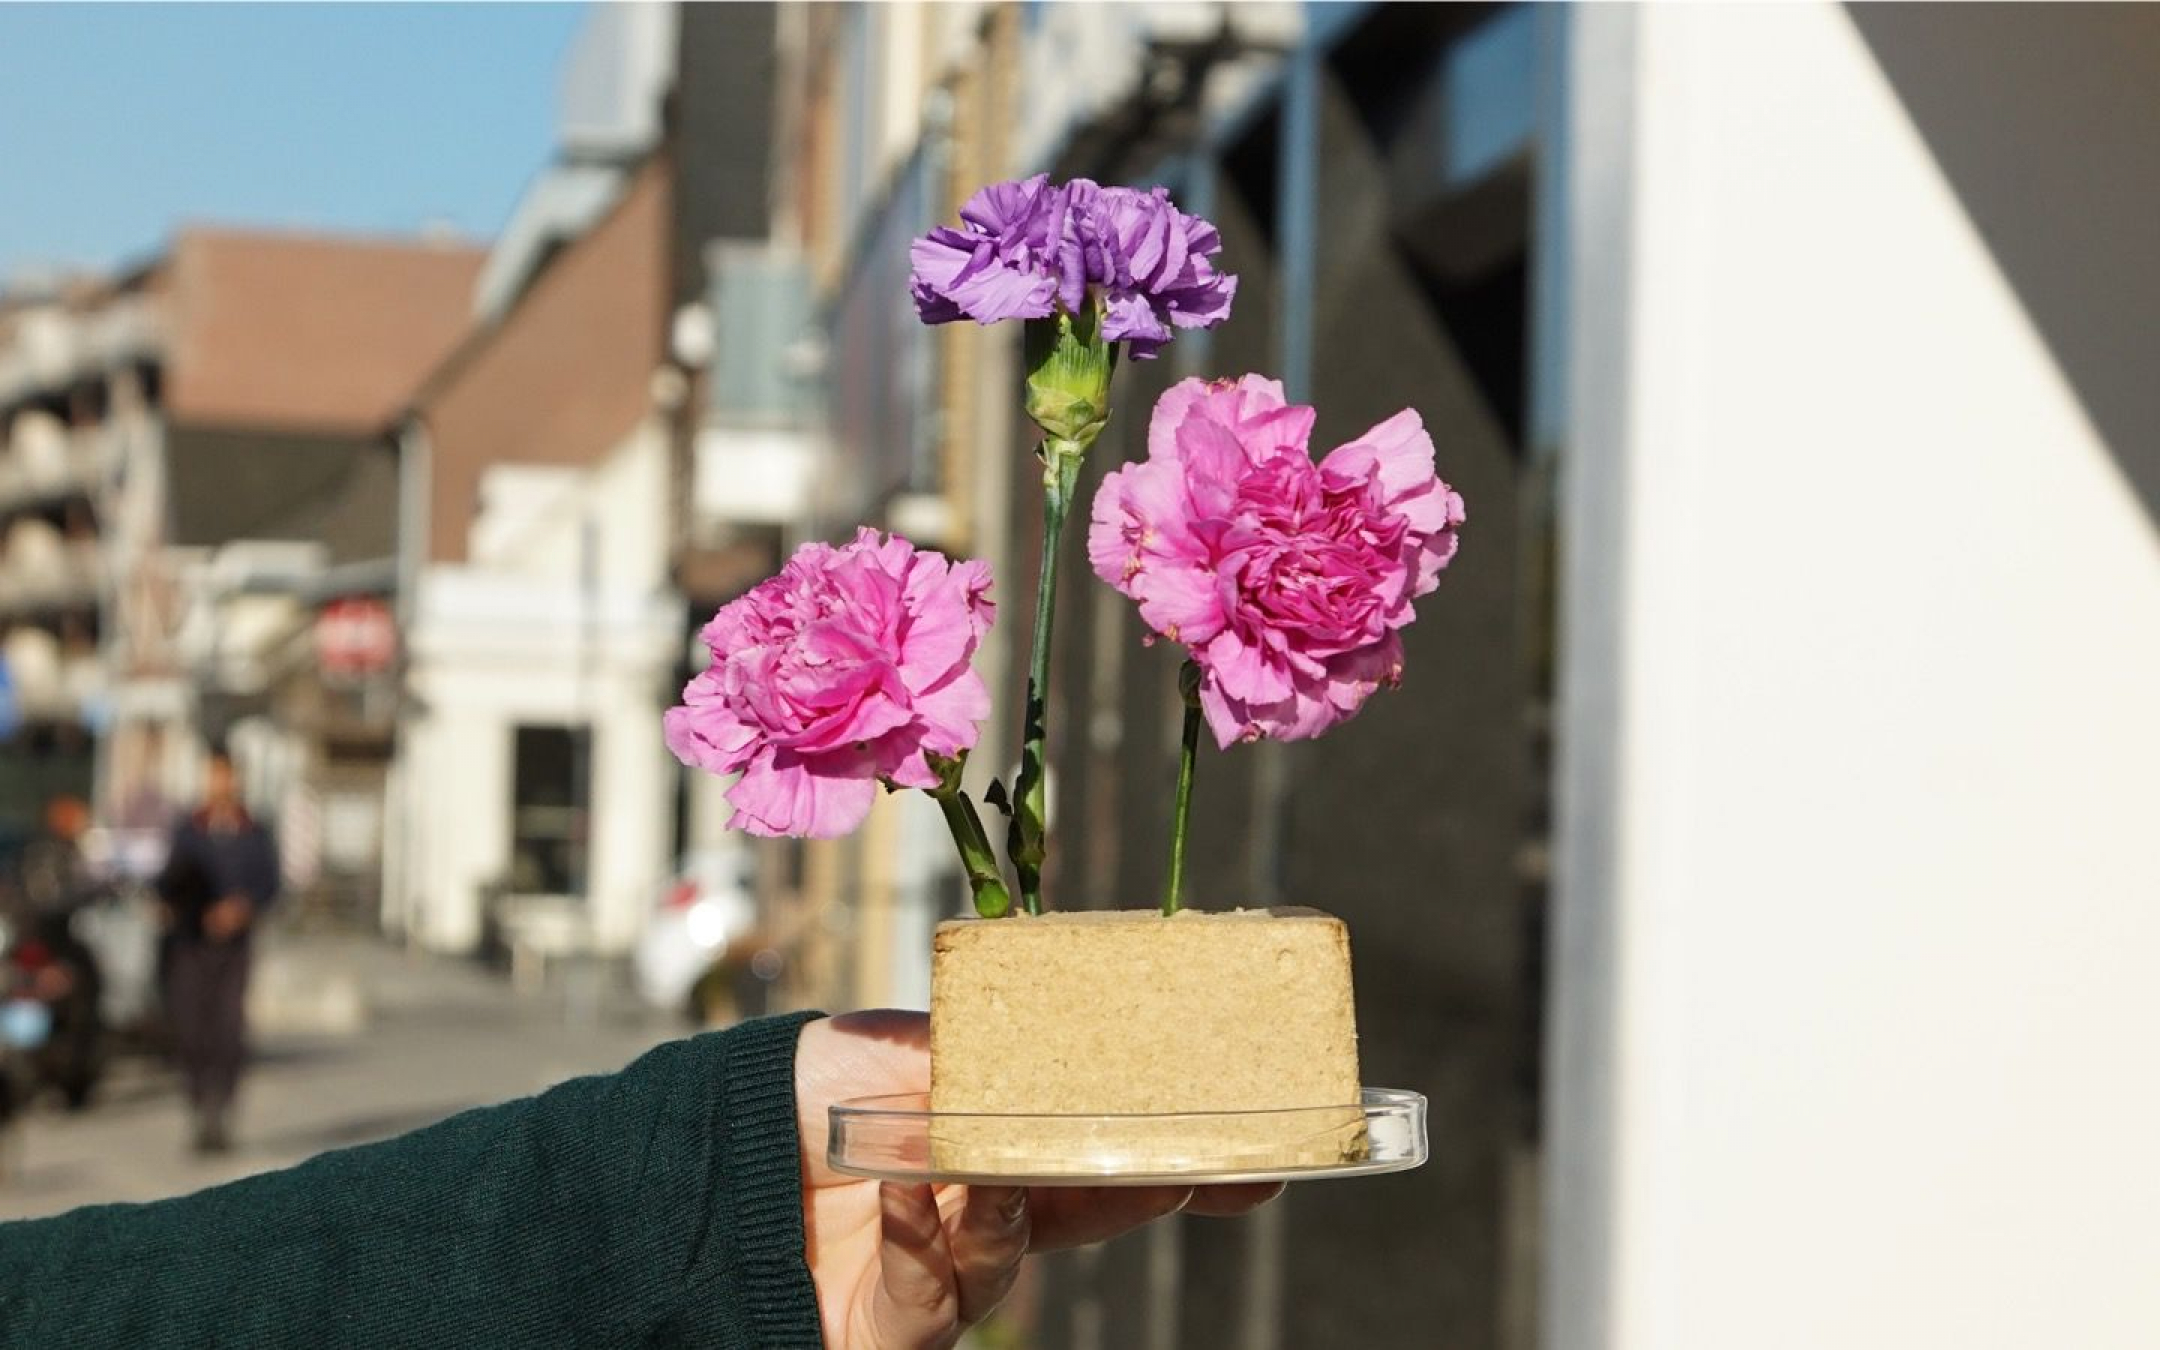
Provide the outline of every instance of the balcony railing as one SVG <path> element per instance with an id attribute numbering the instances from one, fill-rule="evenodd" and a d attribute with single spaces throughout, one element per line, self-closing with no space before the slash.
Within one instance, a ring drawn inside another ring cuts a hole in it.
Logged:
<path id="1" fill-rule="evenodd" d="M 122 296 L 85 313 L 54 304 L 31 309 L 17 315 L 6 337 L 0 340 L 0 405 L 12 404 L 30 396 L 53 393 L 79 381 L 155 356 L 163 337 L 157 308 L 142 296 Z"/>
<path id="2" fill-rule="evenodd" d="M 708 253 L 714 333 L 707 419 L 713 426 L 795 428 L 808 425 L 819 413 L 818 369 L 820 344 L 814 326 L 810 273 L 805 261 L 793 252 L 760 244 L 714 243 Z"/>
<path id="3" fill-rule="evenodd" d="M 696 442 L 693 499 L 695 517 L 699 522 L 722 524 L 784 525 L 800 521 L 809 509 L 819 459 L 820 439 L 806 430 L 766 429 L 717 426 L 702 429 Z"/>
<path id="4" fill-rule="evenodd" d="M 710 246 L 712 342 L 707 401 L 696 442 L 692 494 L 694 535 L 733 525 L 779 526 L 801 521 L 808 509 L 822 442 L 821 340 L 815 324 L 809 269 L 797 253 L 763 244 L 720 242 Z"/>
<path id="5" fill-rule="evenodd" d="M 18 415 L 14 437 L 0 448 L 0 518 L 75 496 L 93 495 L 105 476 L 113 438 L 105 425 L 68 430 L 49 414 L 32 412 Z"/>

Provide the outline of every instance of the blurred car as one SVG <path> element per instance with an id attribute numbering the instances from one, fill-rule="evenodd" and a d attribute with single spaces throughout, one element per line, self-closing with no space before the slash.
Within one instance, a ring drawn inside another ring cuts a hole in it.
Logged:
<path id="1" fill-rule="evenodd" d="M 654 1009 L 682 1010 L 701 1024 L 715 1019 L 709 991 L 717 979 L 754 952 L 756 910 L 748 859 L 737 849 L 687 855 L 678 878 L 662 892 L 633 954 L 634 979 L 641 999 Z"/>

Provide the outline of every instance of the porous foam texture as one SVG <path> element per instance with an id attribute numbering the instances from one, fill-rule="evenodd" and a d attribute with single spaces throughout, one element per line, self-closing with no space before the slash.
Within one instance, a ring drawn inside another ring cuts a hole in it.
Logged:
<path id="1" fill-rule="evenodd" d="M 941 1170 L 984 1173 L 1293 1168 L 1357 1160 L 1364 1152 L 1348 936 L 1342 921 L 1313 909 L 1162 914 L 1152 911 L 1069 912 L 942 923 L 935 938 L 932 999 L 932 1107 L 936 1112 L 1064 1116 L 1262 1112 L 1226 1120 L 1013 1122 L 983 1119 L 940 1119 L 933 1132 L 933 1160 Z"/>

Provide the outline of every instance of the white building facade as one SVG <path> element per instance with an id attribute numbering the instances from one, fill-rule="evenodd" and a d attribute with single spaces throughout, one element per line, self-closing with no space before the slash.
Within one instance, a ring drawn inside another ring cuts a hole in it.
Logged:
<path id="1" fill-rule="evenodd" d="M 2160 1093 L 2149 1042 L 2160 1015 L 2160 871 L 2151 842 L 2160 746 L 2160 415 L 2148 372 L 2160 284 L 2147 241 L 2160 201 L 2157 29 L 2136 12 L 2042 6 L 1909 11 L 1807 6 L 1587 8 L 1573 13 L 1568 79 L 1567 394 L 1562 503 L 1569 539 L 1552 1023 L 1546 1345 L 1644 1350 L 2142 1347 L 2160 1326 Z"/>
<path id="2" fill-rule="evenodd" d="M 490 927 L 514 953 L 624 952 L 636 939 L 667 872 L 674 772 L 658 731 L 679 658 L 680 608 L 666 582 L 666 540 L 654 524 L 668 509 L 668 445 L 656 418 L 642 424 L 595 467 L 496 466 L 485 474 L 467 562 L 423 567 L 410 598 L 406 684 L 408 701 L 394 773 L 391 854 L 395 862 L 384 921 L 424 947 L 471 950 Z"/>

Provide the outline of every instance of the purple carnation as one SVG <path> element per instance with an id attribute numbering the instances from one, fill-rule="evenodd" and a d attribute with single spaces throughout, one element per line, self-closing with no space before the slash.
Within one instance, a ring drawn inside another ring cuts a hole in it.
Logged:
<path id="1" fill-rule="evenodd" d="M 1105 299 L 1104 337 L 1127 342 L 1127 354 L 1137 359 L 1150 358 L 1173 337 L 1172 327 L 1209 328 L 1228 317 L 1237 278 L 1216 271 L 1209 259 L 1222 248 L 1218 230 L 1204 219 L 1179 211 L 1161 186 L 1145 191 L 1119 187 L 1103 188 L 1086 179 L 1075 179 L 1068 186 L 1073 239 L 1084 260 L 1083 269 L 1089 283 L 1103 287 Z"/>
<path id="2" fill-rule="evenodd" d="M 913 244 L 911 293 L 921 320 L 934 324 L 970 319 L 982 324 L 1080 312 L 1092 288 L 1102 295 L 1105 339 L 1125 342 L 1132 358 L 1149 359 L 1182 327 L 1210 327 L 1227 317 L 1236 286 L 1236 277 L 1218 272 L 1209 259 L 1221 249 L 1220 233 L 1208 221 L 1178 210 L 1163 188 L 1104 187 L 1083 178 L 1052 187 L 1044 175 L 982 188 L 961 210 L 961 227 L 940 226 Z"/>
<path id="3" fill-rule="evenodd" d="M 985 324 L 1013 318 L 1036 318 L 1051 315 L 1057 296 L 1057 269 L 1065 210 L 1063 189 L 1048 188 L 1045 175 L 1023 181 L 994 184 L 978 191 L 960 210 L 961 228 L 939 226 L 911 245 L 911 293 L 922 321 L 934 324 L 969 318 Z"/>

